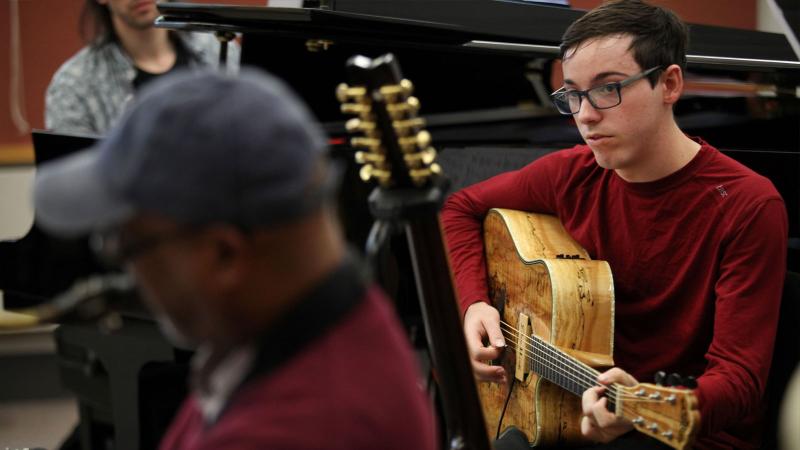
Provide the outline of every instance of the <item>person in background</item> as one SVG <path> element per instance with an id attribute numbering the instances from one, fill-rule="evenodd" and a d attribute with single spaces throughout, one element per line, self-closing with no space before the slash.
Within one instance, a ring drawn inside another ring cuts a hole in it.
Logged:
<path id="1" fill-rule="evenodd" d="M 182 67 L 218 67 L 220 44 L 212 34 L 176 32 L 154 27 L 154 21 L 159 15 L 155 0 L 85 0 L 81 16 L 81 33 L 87 45 L 62 65 L 53 76 L 46 93 L 45 106 L 45 125 L 47 129 L 60 132 L 104 134 L 120 116 L 139 88 L 154 78 Z M 237 44 L 229 43 L 227 70 L 235 70 L 238 66 L 239 53 Z"/>
<path id="2" fill-rule="evenodd" d="M 551 95 L 560 113 L 571 116 L 586 144 L 546 155 L 523 168 L 500 175 L 457 192 L 447 200 L 442 217 L 464 319 L 464 329 L 476 376 L 484 380 L 503 383 L 510 374 L 485 362 L 498 358 L 505 346 L 498 310 L 491 304 L 487 290 L 485 255 L 481 239 L 481 223 L 490 208 L 506 208 L 557 215 L 569 234 L 587 250 L 592 259 L 607 260 L 613 272 L 615 293 L 614 361 L 619 366 L 599 375 L 597 386 L 583 393 L 581 431 L 591 441 L 610 443 L 606 448 L 655 448 L 662 444 L 632 431 L 632 424 L 607 410 L 604 386 L 613 383 L 628 385 L 651 381 L 658 370 L 696 377 L 701 426 L 696 448 L 757 449 L 764 392 L 773 350 L 786 262 L 788 225 L 785 204 L 770 181 L 728 157 L 700 138 L 686 136 L 678 127 L 672 110 L 683 90 L 688 29 L 671 11 L 636 0 L 608 1 L 577 20 L 565 32 L 561 46 L 564 86 Z"/>
<path id="3" fill-rule="evenodd" d="M 325 136 L 309 112 L 281 81 L 261 72 L 245 70 L 237 77 L 213 72 L 187 71 L 161 78 L 145 88 L 117 126 L 96 147 L 41 167 L 35 182 L 36 219 L 48 232 L 65 235 L 93 232 L 98 253 L 122 265 L 135 279 L 146 302 L 173 343 L 197 348 L 193 361 L 192 390 L 162 442 L 162 449 L 410 449 L 431 450 L 436 447 L 436 424 L 412 350 L 383 292 L 366 277 L 358 259 L 348 251 L 334 209 L 335 170 L 330 167 Z"/>

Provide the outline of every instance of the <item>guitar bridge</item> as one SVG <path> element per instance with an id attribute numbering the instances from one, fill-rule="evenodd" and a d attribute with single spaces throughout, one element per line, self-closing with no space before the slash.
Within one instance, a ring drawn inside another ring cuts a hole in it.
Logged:
<path id="1" fill-rule="evenodd" d="M 532 326 L 530 318 L 526 315 L 520 312 L 517 323 L 516 350 L 515 378 L 520 382 L 526 385 L 530 382 L 530 376 L 532 364 L 531 357 L 532 353 L 531 344 Z"/>

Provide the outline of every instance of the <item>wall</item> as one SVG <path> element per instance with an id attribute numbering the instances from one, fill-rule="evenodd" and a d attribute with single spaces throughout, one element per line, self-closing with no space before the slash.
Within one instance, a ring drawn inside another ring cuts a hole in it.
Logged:
<path id="1" fill-rule="evenodd" d="M 756 29 L 756 0 L 650 0 L 649 3 L 666 7 L 674 11 L 686 22 L 746 29 Z M 572 7 L 579 9 L 591 9 L 603 2 L 600 0 L 570 0 Z"/>
<path id="2" fill-rule="evenodd" d="M 32 161 L 29 129 L 20 132 L 12 121 L 11 106 L 11 97 L 17 95 L 21 98 L 24 111 L 30 128 L 44 128 L 44 93 L 52 75 L 59 65 L 83 46 L 78 33 L 78 19 L 84 0 L 2 0 L 0 4 L 0 40 L 3 44 L 0 48 L 0 164 Z M 13 1 L 18 4 L 22 77 L 22 89 L 13 91 L 10 84 L 12 65 L 9 60 L 11 55 L 10 40 Z M 195 3 L 210 3 L 258 6 L 265 5 L 267 0 L 195 0 Z"/>

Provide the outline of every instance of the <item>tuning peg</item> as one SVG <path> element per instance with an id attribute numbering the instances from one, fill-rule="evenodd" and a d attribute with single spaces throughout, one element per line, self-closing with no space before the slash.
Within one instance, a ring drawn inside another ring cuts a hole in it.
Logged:
<path id="1" fill-rule="evenodd" d="M 374 122 L 362 120 L 358 118 L 352 118 L 345 123 L 345 127 L 347 131 L 352 133 L 360 131 L 370 135 L 376 128 L 376 126 Z"/>
<path id="2" fill-rule="evenodd" d="M 431 137 L 429 133 L 425 130 L 420 130 L 416 135 L 403 137 L 399 139 L 399 144 L 403 151 L 409 153 L 414 151 L 419 148 L 424 149 L 429 147 L 431 142 Z"/>
<path id="3" fill-rule="evenodd" d="M 371 105 L 367 104 L 357 103 L 343 103 L 340 109 L 342 113 L 352 115 L 358 115 L 363 117 L 371 112 Z"/>
<path id="4" fill-rule="evenodd" d="M 393 127 L 398 133 L 402 134 L 406 134 L 410 130 L 423 127 L 425 126 L 425 119 L 417 117 L 412 119 L 402 120 L 394 120 L 392 123 Z"/>
<path id="5" fill-rule="evenodd" d="M 697 383 L 696 378 L 692 376 L 684 377 L 677 373 L 671 373 L 663 380 L 663 371 L 659 371 L 656 375 L 656 382 L 658 383 L 659 376 L 661 373 L 662 381 L 666 386 L 679 386 L 691 389 L 697 388 Z"/>
<path id="6" fill-rule="evenodd" d="M 411 95 L 413 91 L 413 85 L 411 81 L 406 79 L 402 79 L 399 84 L 393 85 L 387 85 L 380 88 L 380 93 L 386 97 L 390 97 L 400 95 L 407 97 Z"/>
<path id="7" fill-rule="evenodd" d="M 406 154 L 404 158 L 408 166 L 414 166 L 420 162 L 424 165 L 429 165 L 435 161 L 437 154 L 436 150 L 432 147 L 428 147 L 428 148 L 420 152 Z"/>
<path id="8" fill-rule="evenodd" d="M 657 385 L 662 386 L 666 383 L 665 382 L 667 376 L 665 372 L 663 371 L 657 371 L 654 376 L 654 380 Z"/>
<path id="9" fill-rule="evenodd" d="M 342 83 L 337 86 L 336 93 L 337 98 L 340 102 L 344 103 L 352 99 L 361 100 L 366 96 L 366 89 L 362 86 L 354 86 L 352 87 L 344 83 Z"/>
<path id="10" fill-rule="evenodd" d="M 436 150 L 432 147 L 428 147 L 428 148 L 421 152 L 422 160 L 423 164 L 430 165 L 434 162 L 437 156 L 437 154 Z"/>
<path id="11" fill-rule="evenodd" d="M 413 84 L 410 80 L 406 79 L 402 79 L 400 82 L 400 86 L 405 96 L 410 96 L 413 92 L 414 88 Z"/>
<path id="12" fill-rule="evenodd" d="M 433 164 L 425 168 L 415 169 L 409 170 L 409 175 L 413 182 L 418 185 L 421 185 L 430 178 L 436 176 L 440 175 L 442 172 L 441 167 L 437 164 Z"/>
<path id="13" fill-rule="evenodd" d="M 351 147 L 365 148 L 372 152 L 378 152 L 381 147 L 381 141 L 378 139 L 366 137 L 359 137 L 361 136 L 351 138 L 350 143 Z"/>
<path id="14" fill-rule="evenodd" d="M 381 185 L 385 185 L 389 184 L 390 178 L 390 172 L 382 169 L 379 169 L 370 164 L 365 164 L 359 172 L 360 177 L 364 182 L 374 179 L 378 180 Z"/>
<path id="15" fill-rule="evenodd" d="M 672 373 L 667 376 L 666 382 L 667 386 L 682 386 L 684 381 L 680 374 L 674 373 Z"/>
<path id="16" fill-rule="evenodd" d="M 355 161 L 359 164 L 368 164 L 376 163 L 380 165 L 386 160 L 385 156 L 380 154 L 360 151 L 355 153 Z"/>
<path id="17" fill-rule="evenodd" d="M 423 130 L 416 134 L 417 145 L 422 148 L 427 148 L 431 143 L 431 136 L 429 132 L 425 130 Z"/>
<path id="18" fill-rule="evenodd" d="M 404 102 L 400 103 L 387 105 L 387 110 L 391 115 L 398 114 L 404 114 L 413 115 L 417 113 L 420 109 L 420 105 L 419 100 L 415 97 L 409 97 Z"/>

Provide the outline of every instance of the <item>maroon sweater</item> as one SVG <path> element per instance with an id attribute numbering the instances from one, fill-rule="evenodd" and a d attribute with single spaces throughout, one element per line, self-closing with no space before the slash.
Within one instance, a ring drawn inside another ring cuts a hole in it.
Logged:
<path id="1" fill-rule="evenodd" d="M 261 339 L 254 367 L 215 423 L 205 424 L 195 397 L 190 394 L 161 444 L 162 450 L 184 450 L 339 449 L 343 450 L 408 449 L 431 450 L 436 449 L 436 424 L 428 397 L 420 383 L 420 373 L 410 347 L 389 303 L 378 288 L 364 286 L 354 278 L 352 268 L 344 267 L 315 289 L 313 293 Z"/>
<path id="2" fill-rule="evenodd" d="M 474 303 L 488 299 L 481 224 L 488 209 L 496 207 L 555 214 L 593 259 L 607 260 L 613 272 L 615 292 L 615 363 L 643 382 L 652 382 L 654 373 L 660 370 L 698 377 L 697 395 L 700 406 L 702 426 L 697 448 L 755 448 L 759 441 L 759 416 L 771 358 L 785 268 L 788 220 L 782 199 L 769 181 L 701 141 L 702 146 L 696 157 L 679 171 L 654 182 L 630 183 L 597 165 L 590 149 L 585 144 L 545 156 L 519 170 L 505 173 L 457 192 L 447 200 L 442 217 L 462 311 Z"/>

